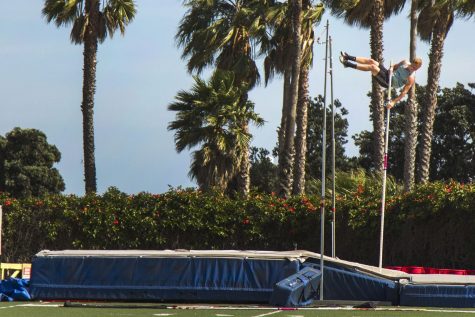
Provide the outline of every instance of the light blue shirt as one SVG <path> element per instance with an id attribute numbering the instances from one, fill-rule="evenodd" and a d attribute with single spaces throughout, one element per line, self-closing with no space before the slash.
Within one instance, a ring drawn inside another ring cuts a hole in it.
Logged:
<path id="1" fill-rule="evenodd" d="M 399 66 L 393 74 L 392 79 L 392 87 L 397 88 L 398 88 L 402 87 L 407 84 L 408 80 L 408 78 L 411 74 L 411 73 L 407 68 L 403 66 Z"/>

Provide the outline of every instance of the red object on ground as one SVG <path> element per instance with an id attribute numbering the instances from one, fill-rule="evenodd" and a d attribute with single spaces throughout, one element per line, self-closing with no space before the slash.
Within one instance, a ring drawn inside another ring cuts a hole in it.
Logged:
<path id="1" fill-rule="evenodd" d="M 425 269 L 427 275 L 428 274 L 440 274 L 440 269 L 430 267 Z"/>
<path id="2" fill-rule="evenodd" d="M 424 267 L 414 266 L 411 266 L 407 267 L 407 273 L 414 274 L 426 274 L 425 269 Z"/>
<path id="3" fill-rule="evenodd" d="M 385 266 L 384 268 L 388 269 L 397 270 L 408 273 L 413 274 L 442 274 L 463 275 L 475 275 L 475 270 L 455 269 L 441 269 L 429 267 L 411 266 Z"/>

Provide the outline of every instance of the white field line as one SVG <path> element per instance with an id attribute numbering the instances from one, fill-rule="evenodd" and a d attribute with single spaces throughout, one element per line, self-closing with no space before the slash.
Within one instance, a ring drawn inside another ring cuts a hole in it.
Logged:
<path id="1" fill-rule="evenodd" d="M 254 316 L 252 317 L 261 317 L 270 315 L 275 314 L 282 312 L 281 310 L 276 310 L 278 311 L 273 311 L 266 313 Z"/>
<path id="2" fill-rule="evenodd" d="M 475 314 L 475 311 L 473 310 L 469 311 L 465 310 L 445 310 L 429 309 L 425 309 L 421 308 L 423 309 L 392 309 L 390 310 L 399 311 L 417 311 L 426 312 L 445 313 L 468 313 Z M 375 309 L 378 310 L 385 310 L 383 309 Z"/>
<path id="3" fill-rule="evenodd" d="M 64 305 L 56 304 L 35 304 L 31 303 L 29 304 L 20 304 L 15 306 L 20 307 L 60 307 Z"/>
<path id="4" fill-rule="evenodd" d="M 2 307 L 0 307 L 0 309 L 14 308 L 17 307 L 59 307 L 63 305 L 55 304 L 34 304 L 30 303 L 28 304 L 18 304 L 10 306 Z"/>
<path id="5" fill-rule="evenodd" d="M 394 307 L 367 309 L 361 309 L 350 307 L 317 307 L 315 308 L 299 308 L 299 310 L 335 310 L 356 311 L 360 310 L 389 311 L 417 311 L 424 312 L 447 313 L 468 313 L 475 314 L 475 310 L 464 310 L 432 309 L 418 308 Z"/>

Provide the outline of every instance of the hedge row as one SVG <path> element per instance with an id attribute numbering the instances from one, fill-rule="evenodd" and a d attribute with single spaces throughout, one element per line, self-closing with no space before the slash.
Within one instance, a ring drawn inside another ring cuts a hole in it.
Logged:
<path id="1" fill-rule="evenodd" d="M 235 199 L 215 193 L 202 193 L 193 189 L 174 189 L 159 195 L 144 193 L 129 195 L 111 187 L 105 194 L 80 197 L 72 195 L 59 195 L 19 200 L 13 199 L 4 193 L 0 193 L 0 205 L 3 205 L 2 262 L 13 261 L 30 261 L 33 254 L 43 249 L 57 250 L 68 249 L 231 249 L 286 250 L 297 248 L 320 252 L 320 200 L 315 196 L 283 199 L 274 195 L 252 194 L 249 198 Z M 385 235 L 385 265 L 423 265 L 427 266 L 475 268 L 475 185 L 465 185 L 452 182 L 447 184 L 441 183 L 431 183 L 420 187 L 408 194 L 390 193 L 387 200 Z M 336 249 L 339 258 L 377 265 L 379 248 L 380 208 L 380 188 L 372 185 L 358 184 L 355 188 L 337 196 Z M 330 248 L 331 236 L 330 223 L 331 215 L 328 213 L 325 233 L 327 253 Z"/>

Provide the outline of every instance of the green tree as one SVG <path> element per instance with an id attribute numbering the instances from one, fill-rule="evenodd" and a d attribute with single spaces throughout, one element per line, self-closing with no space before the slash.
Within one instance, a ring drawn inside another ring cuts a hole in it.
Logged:
<path id="1" fill-rule="evenodd" d="M 272 161 L 270 156 L 270 152 L 266 149 L 262 148 L 251 147 L 251 153 L 250 157 L 251 167 L 251 187 L 258 192 L 265 193 L 269 194 L 275 191 L 277 187 L 277 167 Z"/>
<path id="2" fill-rule="evenodd" d="M 310 100 L 308 110 L 308 119 L 306 145 L 306 182 L 320 179 L 321 171 L 322 135 L 323 123 L 322 119 L 323 109 L 323 98 L 320 94 L 317 98 Z M 251 158 L 252 165 L 251 172 L 251 179 L 253 187 L 260 191 L 268 193 L 277 190 L 277 166 L 273 164 L 269 156 L 269 151 L 262 148 L 253 148 Z M 348 157 L 345 153 L 345 144 L 347 143 L 348 131 L 348 120 L 345 118 L 349 112 L 340 104 L 339 100 L 335 100 L 335 138 L 336 160 L 336 169 L 339 171 L 348 171 L 357 168 L 357 159 Z M 331 145 L 331 135 L 330 131 L 331 127 L 327 126 L 327 154 L 329 158 L 332 152 Z M 278 143 L 272 153 L 275 158 L 278 154 Z M 331 110 L 327 109 L 326 114 L 329 121 L 331 118 Z M 314 190 L 309 188 L 308 191 Z"/>
<path id="3" fill-rule="evenodd" d="M 312 100 L 309 105 L 309 123 L 307 127 L 307 147 L 306 170 L 306 180 L 319 179 L 321 176 L 322 134 L 323 130 L 323 96 L 319 95 L 318 97 Z M 348 121 L 346 118 L 348 112 L 337 98 L 334 103 L 335 109 L 335 160 L 336 170 L 343 171 L 347 171 L 357 167 L 355 158 L 349 158 L 345 153 L 345 144 L 347 143 L 348 131 Z M 332 152 L 331 141 L 331 127 L 327 125 L 327 145 L 326 149 L 327 157 L 331 157 Z M 326 111 L 327 120 L 331 121 L 331 110 L 327 108 Z M 327 175 L 331 175 L 330 170 L 328 170 Z M 326 169 L 330 169 L 328 165 Z"/>
<path id="4" fill-rule="evenodd" d="M 57 27 L 72 25 L 70 38 L 73 44 L 84 45 L 83 56 L 83 91 L 81 109 L 83 117 L 83 141 L 84 163 L 85 187 L 86 193 L 97 192 L 95 157 L 93 114 L 94 108 L 94 98 L 96 87 L 96 71 L 98 43 L 102 43 L 109 33 L 111 38 L 117 29 L 124 35 L 126 26 L 133 20 L 136 12 L 134 0 L 45 0 L 42 12 L 48 23 L 54 21 Z"/>
<path id="5" fill-rule="evenodd" d="M 254 58 L 253 40 L 265 31 L 262 12 L 262 1 L 250 0 L 235 0 L 231 1 L 225 0 L 186 0 L 184 4 L 188 10 L 179 25 L 176 37 L 179 46 L 183 48 L 182 58 L 188 60 L 187 66 L 189 72 L 199 74 L 207 67 L 214 66 L 220 70 L 232 71 L 235 76 L 235 84 L 241 92 L 241 107 L 245 107 L 248 100 L 248 91 L 254 87 L 259 81 L 259 73 Z M 241 163 L 236 182 L 240 192 L 247 194 L 249 190 L 249 149 L 243 149 Z M 248 122 L 242 122 L 242 129 L 248 133 Z"/>
<path id="6" fill-rule="evenodd" d="M 471 17 L 475 12 L 475 6 L 473 1 L 463 0 L 425 0 L 420 2 L 421 7 L 421 11 L 419 15 L 418 30 L 421 39 L 425 41 L 430 41 L 431 47 L 429 56 L 428 79 L 426 97 L 424 101 L 422 110 L 423 122 L 421 129 L 421 134 L 419 159 L 417 181 L 423 183 L 429 180 L 432 145 L 433 129 L 437 103 L 437 96 L 442 65 L 443 50 L 446 37 L 457 15 L 463 17 Z"/>
<path id="7" fill-rule="evenodd" d="M 10 193 L 13 197 L 20 198 L 32 196 L 36 197 L 48 194 L 55 194 L 59 193 L 65 189 L 65 184 L 58 170 L 52 166 L 60 161 L 61 155 L 57 147 L 48 143 L 46 135 L 41 131 L 34 129 L 28 129 L 14 128 L 12 131 L 6 134 L 6 138 L 0 141 L 3 145 L 0 150 L 0 155 L 3 159 L 3 163 L 0 169 L 4 171 L 4 177 L 0 179 L 3 180 L 0 186 L 5 191 Z"/>
<path id="8" fill-rule="evenodd" d="M 462 84 L 458 83 L 455 88 L 445 88 L 438 94 L 438 105 L 435 115 L 434 130 L 432 142 L 432 150 L 431 161 L 430 180 L 448 180 L 453 179 L 465 183 L 475 181 L 475 149 L 474 145 L 475 141 L 475 95 L 466 89 Z"/>
<path id="9" fill-rule="evenodd" d="M 430 181 L 455 179 L 460 182 L 472 182 L 475 178 L 475 149 L 473 145 L 475 137 L 475 127 L 473 123 L 475 119 L 475 96 L 461 84 L 457 84 L 455 88 L 444 88 L 438 92 L 438 106 L 435 113 L 433 135 L 431 149 L 432 147 Z M 404 101 L 391 112 L 391 123 L 388 173 L 392 175 L 398 180 L 403 180 L 404 174 L 404 164 L 399 158 L 405 146 L 404 129 L 405 114 L 403 110 L 409 101 Z M 372 133 L 365 131 L 355 136 L 357 146 L 360 148 L 360 155 L 359 162 L 364 168 L 369 169 L 371 163 L 368 159 L 370 155 L 370 148 Z M 417 85 L 417 92 L 418 103 L 422 104 L 425 99 L 426 87 Z M 423 123 L 423 118 L 419 117 L 418 124 L 419 128 Z"/>
<path id="10" fill-rule="evenodd" d="M 201 189 L 208 190 L 215 188 L 221 191 L 225 191 L 233 177 L 239 172 L 243 157 L 243 153 L 247 153 L 251 137 L 247 129 L 243 128 L 243 122 L 252 122 L 259 126 L 263 124 L 263 120 L 253 111 L 255 105 L 250 101 L 242 104 L 242 93 L 246 88 L 245 84 L 238 88 L 235 82 L 234 73 L 217 70 L 207 83 L 198 77 L 194 77 L 196 82 L 190 91 L 180 91 L 175 98 L 177 100 L 168 106 L 169 110 L 177 112 L 175 121 L 169 122 L 168 130 L 175 130 L 175 139 L 176 149 L 179 153 L 184 150 L 200 146 L 200 150 L 194 151 L 189 174 L 191 178 L 196 180 Z"/>
<path id="11" fill-rule="evenodd" d="M 0 134 L 0 192 L 4 192 L 5 190 L 5 173 L 4 169 L 5 161 L 5 153 L 6 139 L 2 136 Z"/>

